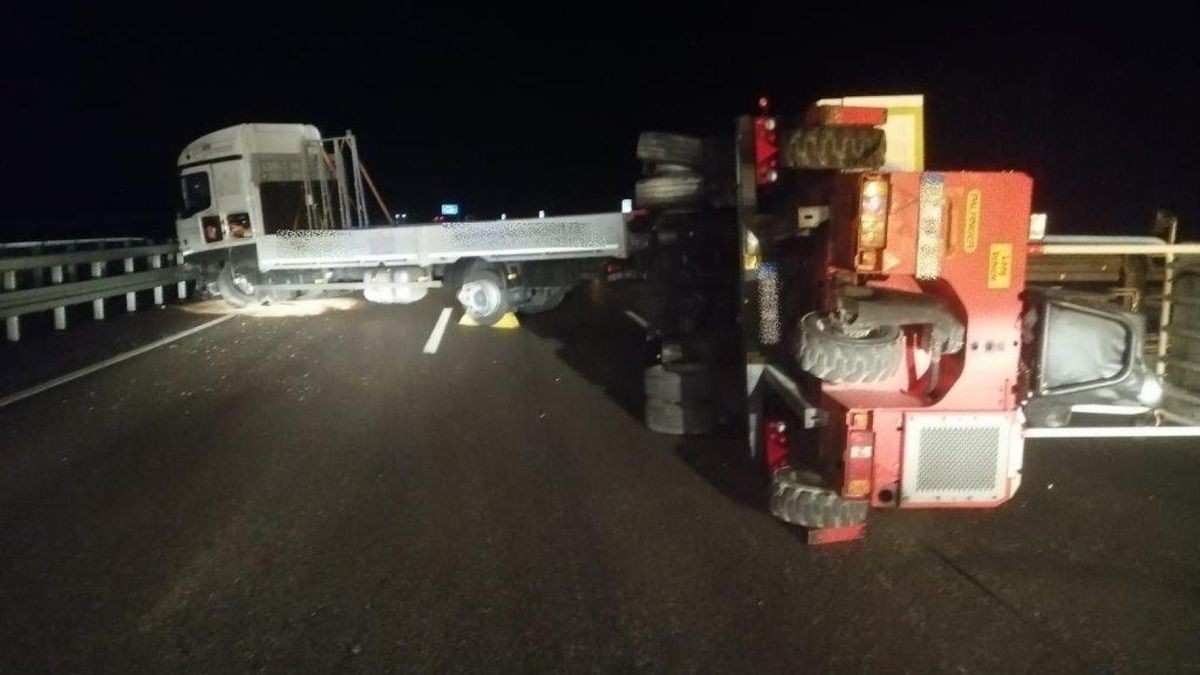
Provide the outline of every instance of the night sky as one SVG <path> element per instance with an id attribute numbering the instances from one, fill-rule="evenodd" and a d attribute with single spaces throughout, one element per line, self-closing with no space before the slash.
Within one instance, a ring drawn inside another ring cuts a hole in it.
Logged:
<path id="1" fill-rule="evenodd" d="M 310 122 L 329 135 L 351 128 L 358 136 L 364 159 L 394 210 L 430 217 L 442 201 L 457 201 L 476 217 L 610 210 L 631 193 L 639 168 L 633 156 L 638 131 L 656 129 L 708 134 L 731 134 L 735 115 L 751 111 L 757 96 L 769 95 L 778 111 L 799 111 L 817 97 L 854 94 L 925 93 L 928 168 L 1018 169 L 1035 176 L 1035 207 L 1050 212 L 1052 232 L 1141 232 L 1156 207 L 1175 208 L 1194 237 L 1200 233 L 1200 172 L 1197 168 L 1200 58 L 1186 19 L 1161 12 L 1083 21 L 1072 15 L 973 16 L 964 8 L 957 24 L 943 20 L 953 12 L 909 8 L 901 15 L 860 8 L 840 14 L 784 13 L 748 4 L 709 13 L 689 4 L 674 10 L 564 3 L 551 10 L 516 10 L 504 4 L 450 7 L 443 12 L 395 2 L 387 15 L 366 15 L 338 6 L 312 12 L 300 4 L 273 12 L 173 2 L 170 13 L 138 14 L 109 5 L 40 16 L 7 9 L 1 81 L 7 125 L 0 240 L 126 234 L 171 238 L 176 195 L 175 158 L 185 143 L 207 132 L 241 122 Z"/>

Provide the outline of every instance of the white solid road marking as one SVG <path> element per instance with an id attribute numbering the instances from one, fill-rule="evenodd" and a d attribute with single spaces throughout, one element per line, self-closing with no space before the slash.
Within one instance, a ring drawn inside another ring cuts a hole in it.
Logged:
<path id="1" fill-rule="evenodd" d="M 72 372 L 19 392 L 0 398 L 0 409 L 7 406 L 103 369 L 205 330 L 235 317 L 235 314 L 228 314 L 175 334 Z"/>
<path id="2" fill-rule="evenodd" d="M 630 310 L 626 310 L 624 314 L 644 329 L 649 328 L 649 323 L 643 318 L 641 316 Z"/>
<path id="3" fill-rule="evenodd" d="M 426 354 L 435 354 L 437 351 L 453 312 L 453 307 L 446 307 L 442 311 L 424 347 L 423 352 Z"/>

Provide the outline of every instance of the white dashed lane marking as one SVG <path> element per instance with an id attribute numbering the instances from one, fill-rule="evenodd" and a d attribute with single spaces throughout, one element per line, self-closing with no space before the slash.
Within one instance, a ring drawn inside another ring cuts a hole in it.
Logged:
<path id="1" fill-rule="evenodd" d="M 453 307 L 446 307 L 442 311 L 427 341 L 424 346 L 423 352 L 426 354 L 435 354 L 438 349 L 453 311 Z"/>
<path id="2" fill-rule="evenodd" d="M 67 383 L 171 343 L 190 336 L 234 318 L 235 314 L 228 314 L 200 325 L 161 339 L 102 361 L 48 381 L 25 390 L 0 398 L 0 409 L 17 402 Z"/>

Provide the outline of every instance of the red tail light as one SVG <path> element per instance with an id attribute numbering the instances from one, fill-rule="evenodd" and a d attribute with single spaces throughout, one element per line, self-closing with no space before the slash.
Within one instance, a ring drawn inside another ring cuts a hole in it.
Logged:
<path id="1" fill-rule="evenodd" d="M 872 476 L 875 435 L 872 431 L 853 429 L 848 432 L 844 459 L 845 471 L 845 479 L 843 493 L 844 498 L 861 499 L 869 496 L 872 488 Z"/>
<path id="2" fill-rule="evenodd" d="M 765 432 L 764 457 L 769 469 L 774 470 L 789 464 L 789 441 L 787 424 L 783 420 L 769 418 L 765 422 Z"/>

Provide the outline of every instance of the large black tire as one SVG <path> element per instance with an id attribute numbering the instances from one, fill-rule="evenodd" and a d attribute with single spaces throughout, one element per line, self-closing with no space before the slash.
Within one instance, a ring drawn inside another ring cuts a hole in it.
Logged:
<path id="1" fill-rule="evenodd" d="M 715 425 L 716 412 L 711 403 L 701 402 L 678 403 L 647 397 L 645 405 L 645 422 L 648 428 L 658 433 L 674 435 L 695 435 L 711 433 Z"/>
<path id="2" fill-rule="evenodd" d="M 537 314 L 549 311 L 558 307 L 567 295 L 569 288 L 563 287 L 555 287 L 553 288 L 540 288 L 536 289 L 530 299 L 520 306 L 517 311 L 523 314 Z"/>
<path id="3" fill-rule="evenodd" d="M 457 295 L 466 312 L 476 324 L 483 326 L 491 326 L 500 320 L 510 309 L 507 289 L 502 275 L 494 269 L 478 264 L 466 273 Z"/>
<path id="4" fill-rule="evenodd" d="M 671 173 L 643 179 L 637 182 L 635 189 L 635 199 L 639 207 L 653 209 L 693 207 L 702 205 L 704 197 L 704 182 L 700 175 L 689 173 Z"/>
<path id="5" fill-rule="evenodd" d="M 876 169 L 882 167 L 885 161 L 886 143 L 883 129 L 861 126 L 828 126 L 824 127 L 804 127 L 792 131 L 785 142 L 782 160 L 784 166 L 799 169 Z"/>
<path id="6" fill-rule="evenodd" d="M 703 165 L 703 152 L 701 139 L 689 136 L 660 132 L 644 132 L 639 137 L 637 145 L 637 157 L 644 162 L 656 164 L 672 164 L 681 165 L 695 169 L 700 169 Z"/>
<path id="7" fill-rule="evenodd" d="M 802 369 L 823 380 L 835 382 L 858 383 L 879 382 L 895 373 L 903 358 L 902 332 L 898 326 L 881 327 L 870 331 L 865 335 L 850 335 L 841 331 L 829 315 L 813 312 L 804 316 L 800 323 L 800 343 L 797 357 Z"/>
<path id="8" fill-rule="evenodd" d="M 709 401 L 712 396 L 712 385 L 709 371 L 700 363 L 676 363 L 668 365 L 656 365 L 646 369 L 644 375 L 645 397 L 673 403 L 692 403 Z"/>
<path id="9" fill-rule="evenodd" d="M 266 301 L 266 293 L 255 285 L 258 281 L 258 272 L 236 272 L 230 263 L 223 267 L 216 280 L 216 284 L 224 302 L 235 308 L 241 308 L 259 305 Z"/>
<path id="10" fill-rule="evenodd" d="M 813 483 L 800 469 L 786 468 L 773 473 L 771 480 L 769 506 L 772 515 L 784 522 L 810 528 L 844 527 L 864 522 L 867 516 L 868 506 L 867 501 L 845 500 L 833 491 Z"/>

